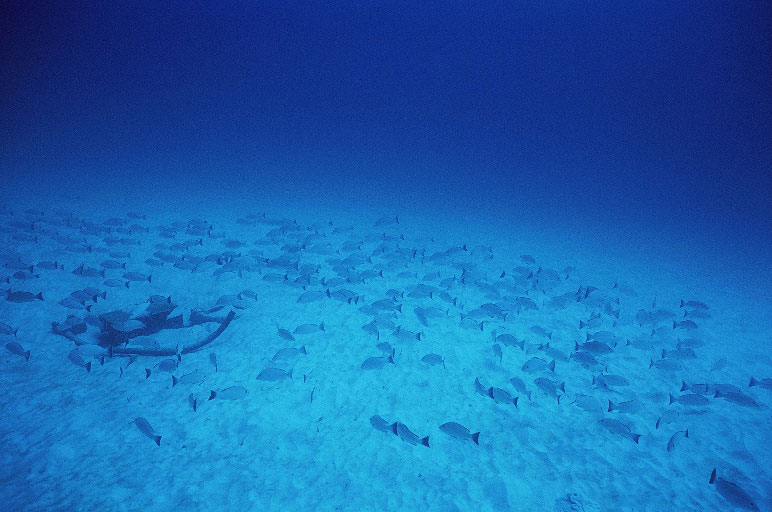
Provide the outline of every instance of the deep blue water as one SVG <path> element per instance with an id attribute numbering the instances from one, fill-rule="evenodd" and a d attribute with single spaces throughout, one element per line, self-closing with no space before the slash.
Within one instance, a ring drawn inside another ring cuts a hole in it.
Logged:
<path id="1" fill-rule="evenodd" d="M 0 201 L 18 217 L 25 208 L 73 212 L 76 218 L 97 222 L 134 211 L 147 215 L 147 226 L 201 216 L 232 237 L 252 243 L 266 234 L 241 231 L 234 221 L 255 212 L 311 223 L 355 224 L 361 237 L 380 231 L 372 222 L 385 215 L 400 215 L 399 229 L 416 245 L 471 244 L 494 245 L 499 262 L 515 265 L 521 250 L 554 269 L 576 264 L 585 279 L 629 280 L 640 286 L 640 301 L 667 296 L 676 310 L 679 296 L 699 293 L 726 304 L 726 320 L 716 319 L 710 335 L 768 355 L 772 266 L 772 8 L 768 2 L 511 2 L 329 3 L 323 2 L 204 2 L 39 4 L 6 1 L 0 11 Z M 62 245 L 18 247 L 17 226 L 3 232 L 7 252 L 32 263 L 57 257 Z M 747 468 L 744 475 L 758 502 L 768 476 Z M 737 383 L 759 368 L 772 372 L 763 360 L 751 369 L 747 360 L 735 362 Z M 29 318 L 10 309 L 2 311 L 12 326 Z M 201 295 L 234 292 L 201 284 Z M 716 348 L 705 361 L 728 356 Z M 462 510 L 476 499 L 472 496 L 455 504 Z M 519 491 L 508 481 L 510 504 Z M 605 494 L 583 490 L 597 503 Z M 170 278 L 170 289 L 185 288 Z"/>

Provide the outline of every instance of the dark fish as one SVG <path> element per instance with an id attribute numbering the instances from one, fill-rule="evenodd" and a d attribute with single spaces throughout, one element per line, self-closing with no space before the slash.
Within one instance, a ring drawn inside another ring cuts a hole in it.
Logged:
<path id="1" fill-rule="evenodd" d="M 14 329 L 9 325 L 3 322 L 0 322 L 0 335 L 11 336 L 17 336 L 18 330 L 18 328 Z"/>
<path id="2" fill-rule="evenodd" d="M 753 387 L 757 386 L 762 388 L 768 390 L 772 391 L 772 378 L 766 378 L 759 380 L 755 379 L 752 376 L 749 383 L 749 387 Z"/>
<path id="3" fill-rule="evenodd" d="M 294 330 L 294 334 L 302 335 L 314 333 L 320 331 L 325 331 L 325 326 L 323 321 L 319 324 L 304 324 L 300 325 Z"/>
<path id="4" fill-rule="evenodd" d="M 565 395 L 565 383 L 563 382 L 559 383 L 551 380 L 544 377 L 537 377 L 534 381 L 537 387 L 543 391 L 547 395 L 556 398 L 558 404 L 559 406 L 560 402 L 561 394 L 557 393 L 560 391 Z"/>
<path id="5" fill-rule="evenodd" d="M 472 433 L 467 427 L 455 422 L 448 422 L 440 425 L 440 430 L 454 438 L 464 441 L 469 439 L 477 445 L 479 445 L 479 438 L 480 432 Z"/>
<path id="6" fill-rule="evenodd" d="M 387 357 L 386 356 L 376 357 L 371 357 L 367 359 L 362 363 L 361 368 L 364 369 L 380 369 L 384 367 L 386 363 L 395 364 L 393 353 Z"/>
<path id="7" fill-rule="evenodd" d="M 527 390 L 525 383 L 518 377 L 511 377 L 510 382 L 515 389 L 520 393 L 526 395 L 530 402 L 531 398 L 531 392 Z"/>
<path id="8" fill-rule="evenodd" d="M 392 432 L 396 435 L 402 440 L 412 445 L 421 445 L 429 447 L 429 436 L 421 438 L 410 430 L 407 426 L 400 422 L 396 422 L 393 426 Z"/>
<path id="9" fill-rule="evenodd" d="M 145 275 L 141 273 L 137 272 L 128 272 L 123 274 L 123 278 L 129 281 L 147 281 L 152 283 L 152 275 Z"/>
<path id="10" fill-rule="evenodd" d="M 688 301 L 680 300 L 680 308 L 688 307 L 689 308 L 704 310 L 708 310 L 710 308 L 703 302 L 694 300 Z"/>
<path id="11" fill-rule="evenodd" d="M 68 355 L 68 359 L 77 366 L 85 368 L 89 373 L 91 369 L 91 361 L 85 363 L 77 349 L 73 349 Z"/>
<path id="12" fill-rule="evenodd" d="M 673 451 L 680 442 L 689 437 L 688 429 L 683 431 L 678 431 L 673 434 L 669 440 L 667 446 L 667 452 Z"/>
<path id="13" fill-rule="evenodd" d="M 710 401 L 704 395 L 696 393 L 690 393 L 676 397 L 669 393 L 669 405 L 671 405 L 675 402 L 688 406 L 702 406 L 709 405 Z"/>
<path id="14" fill-rule="evenodd" d="M 42 293 L 34 294 L 30 292 L 20 291 L 13 292 L 8 290 L 6 295 L 6 299 L 10 302 L 20 303 L 27 302 L 32 302 L 36 300 L 44 300 Z"/>
<path id="15" fill-rule="evenodd" d="M 742 509 L 754 511 L 761 511 L 750 496 L 740 486 L 735 483 L 717 476 L 715 467 L 712 471 L 709 484 L 716 486 L 716 490 L 730 503 L 735 506 Z"/>
<path id="16" fill-rule="evenodd" d="M 440 366 L 445 367 L 444 358 L 439 355 L 434 353 L 430 353 L 422 357 L 421 361 L 430 365 L 436 366 Z"/>
<path id="17" fill-rule="evenodd" d="M 224 400 L 237 400 L 243 398 L 248 394 L 247 389 L 242 386 L 232 386 L 215 393 L 214 389 L 210 391 L 210 395 L 208 400 L 213 400 L 214 398 L 218 398 Z"/>
<path id="18" fill-rule="evenodd" d="M 284 370 L 279 368 L 270 367 L 262 370 L 257 377 L 258 380 L 267 381 L 278 381 L 286 379 L 292 379 L 292 369 L 288 373 Z"/>
<path id="19" fill-rule="evenodd" d="M 755 408 L 759 408 L 762 406 L 758 403 L 751 397 L 742 393 L 732 392 L 722 392 L 717 390 L 715 393 L 714 398 L 722 398 L 728 401 L 746 407 Z"/>
<path id="20" fill-rule="evenodd" d="M 280 328 L 278 328 L 277 332 L 279 336 L 280 337 L 286 340 L 291 341 L 295 341 L 293 334 L 286 329 Z"/>
<path id="21" fill-rule="evenodd" d="M 545 371 L 555 372 L 555 361 L 553 360 L 547 364 L 547 361 L 537 357 L 533 357 L 525 363 L 522 367 L 522 371 L 530 373 L 534 373 L 540 371 Z"/>
<path id="22" fill-rule="evenodd" d="M 611 432 L 632 439 L 637 445 L 642 434 L 633 433 L 630 427 L 624 423 L 615 419 L 607 418 L 603 418 L 598 421 L 599 423 Z"/>
<path id="23" fill-rule="evenodd" d="M 194 394 L 190 393 L 188 397 L 188 402 L 191 406 L 194 412 L 198 411 L 197 410 L 197 405 L 198 401 Z"/>
<path id="24" fill-rule="evenodd" d="M 510 334 L 501 334 L 495 337 L 495 341 L 503 345 L 508 346 L 518 347 L 522 350 L 524 350 L 524 340 L 519 340 L 514 336 Z"/>
<path id="25" fill-rule="evenodd" d="M 611 412 L 616 411 L 620 413 L 624 413 L 631 414 L 637 413 L 641 408 L 643 406 L 642 402 L 636 399 L 620 402 L 616 404 L 609 400 L 608 401 L 608 407 L 607 412 Z"/>
<path id="26" fill-rule="evenodd" d="M 159 446 L 161 441 L 161 436 L 155 434 L 154 430 L 147 420 L 142 417 L 137 417 L 133 422 L 142 433 L 146 436 L 151 439 Z"/>
<path id="27" fill-rule="evenodd" d="M 299 348 L 289 347 L 281 349 L 275 353 L 272 359 L 273 361 L 278 360 L 287 360 L 295 357 L 302 354 L 303 355 L 307 354 L 306 346 L 302 346 Z"/>
<path id="28" fill-rule="evenodd" d="M 518 401 L 518 397 L 514 397 L 505 390 L 500 388 L 494 387 L 488 388 L 488 396 L 493 399 L 496 403 L 501 404 L 513 404 L 517 408 Z"/>
<path id="29" fill-rule="evenodd" d="M 378 415 L 375 415 L 370 418 L 370 422 L 373 427 L 378 430 L 384 432 L 388 432 L 393 433 L 396 428 L 396 424 L 389 424 L 388 422 Z"/>
<path id="30" fill-rule="evenodd" d="M 581 394 L 577 394 L 573 402 L 570 402 L 575 405 L 581 409 L 590 412 L 602 412 L 603 408 L 600 402 L 594 397 L 590 395 Z"/>
<path id="31" fill-rule="evenodd" d="M 30 351 L 25 349 L 17 342 L 8 342 L 5 346 L 8 351 L 14 354 L 18 355 L 22 357 L 27 361 L 29 360 L 30 356 Z"/>
<path id="32" fill-rule="evenodd" d="M 203 372 L 199 371 L 195 371 L 184 375 L 178 378 L 172 375 L 172 387 L 173 387 L 180 383 L 183 384 L 201 384 L 205 380 L 206 376 Z"/>

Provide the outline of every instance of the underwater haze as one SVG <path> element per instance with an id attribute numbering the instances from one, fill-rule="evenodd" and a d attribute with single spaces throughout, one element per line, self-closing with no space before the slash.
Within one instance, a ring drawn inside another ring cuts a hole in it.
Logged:
<path id="1" fill-rule="evenodd" d="M 38 3 L 10 1 L 0 9 L 0 351 L 0 507 L 9 510 L 326 510 L 551 511 L 772 510 L 772 38 L 772 6 L 767 2 L 204 2 Z"/>

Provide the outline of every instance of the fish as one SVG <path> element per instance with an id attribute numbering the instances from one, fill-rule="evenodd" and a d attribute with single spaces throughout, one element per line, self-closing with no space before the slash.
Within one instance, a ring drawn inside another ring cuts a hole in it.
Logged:
<path id="1" fill-rule="evenodd" d="M 411 431 L 407 426 L 397 421 L 393 426 L 392 432 L 402 440 L 412 445 L 422 445 L 430 448 L 429 441 L 429 435 L 422 438 Z"/>
<path id="2" fill-rule="evenodd" d="M 278 381 L 286 379 L 292 379 L 292 369 L 288 372 L 280 368 L 270 367 L 262 370 L 257 377 L 257 380 L 268 381 Z"/>
<path id="3" fill-rule="evenodd" d="M 499 363 L 501 364 L 503 360 L 503 354 L 502 349 L 500 345 L 496 343 L 497 344 L 493 344 L 492 349 L 495 357 L 499 359 Z"/>
<path id="4" fill-rule="evenodd" d="M 384 367 L 386 363 L 395 364 L 393 351 L 392 354 L 388 356 L 372 357 L 368 358 L 362 363 L 361 368 L 366 370 L 373 369 L 380 369 Z"/>
<path id="5" fill-rule="evenodd" d="M 152 284 L 152 275 L 147 275 L 137 272 L 128 272 L 123 274 L 123 278 L 129 281 L 147 281 Z"/>
<path id="6" fill-rule="evenodd" d="M 526 395 L 531 402 L 531 392 L 527 390 L 526 385 L 523 380 L 518 377 L 512 377 L 509 381 L 511 385 L 515 388 L 515 390 L 522 394 Z"/>
<path id="7" fill-rule="evenodd" d="M 488 388 L 488 396 L 493 399 L 496 403 L 501 404 L 513 404 L 517 409 L 518 401 L 518 397 L 514 397 L 505 390 L 500 388 L 494 387 Z"/>
<path id="8" fill-rule="evenodd" d="M 669 440 L 667 446 L 667 452 L 673 451 L 677 446 L 681 442 L 685 439 L 689 439 L 689 433 L 688 429 L 683 431 L 678 431 L 673 434 Z"/>
<path id="9" fill-rule="evenodd" d="M 632 414 L 636 413 L 640 410 L 643 405 L 642 402 L 636 399 L 635 399 L 615 404 L 610 400 L 608 400 L 608 407 L 607 412 L 611 412 L 616 411 L 620 413 L 625 413 Z"/>
<path id="10" fill-rule="evenodd" d="M 295 341 L 294 335 L 289 331 L 287 329 L 279 328 L 278 327 L 277 332 L 278 336 L 286 340 L 291 341 Z"/>
<path id="11" fill-rule="evenodd" d="M 298 298 L 296 302 L 299 303 L 303 303 L 303 304 L 321 300 L 325 297 L 325 293 L 320 291 L 308 291 L 301 294 Z"/>
<path id="12" fill-rule="evenodd" d="M 325 327 L 324 322 L 317 324 L 304 324 L 297 326 L 293 332 L 295 334 L 302 335 L 314 333 L 320 331 L 325 332 Z"/>
<path id="13" fill-rule="evenodd" d="M 439 355 L 434 353 L 430 353 L 422 357 L 421 361 L 427 364 L 435 366 L 441 366 L 445 369 L 445 363 L 443 357 Z"/>
<path id="14" fill-rule="evenodd" d="M 756 378 L 751 377 L 748 387 L 754 387 L 758 386 L 764 389 L 772 391 L 772 378 L 765 378 L 760 380 L 754 379 Z"/>
<path id="15" fill-rule="evenodd" d="M 471 432 L 467 427 L 455 422 L 446 422 L 439 427 L 441 431 L 452 437 L 463 441 L 470 440 L 479 446 L 479 438 L 480 432 L 471 433 Z"/>
<path id="16" fill-rule="evenodd" d="M 281 349 L 275 353 L 272 359 L 273 361 L 278 360 L 285 360 L 290 359 L 302 354 L 304 355 L 308 353 L 305 346 L 301 346 L 300 348 L 288 347 Z"/>
<path id="17" fill-rule="evenodd" d="M 709 309 L 708 305 L 703 302 L 694 300 L 685 301 L 681 298 L 679 307 L 682 308 L 686 307 L 696 309 L 707 310 Z"/>
<path id="18" fill-rule="evenodd" d="M 598 399 L 590 395 L 581 394 L 577 394 L 574 399 L 571 403 L 575 405 L 581 409 L 590 412 L 602 412 L 603 408 L 601 404 Z"/>
<path id="19" fill-rule="evenodd" d="M 543 391 L 547 395 L 556 398 L 559 406 L 561 395 L 557 392 L 560 391 L 565 395 L 565 383 L 563 382 L 559 383 L 544 377 L 537 377 L 534 381 L 537 387 Z"/>
<path id="20" fill-rule="evenodd" d="M 183 384 L 201 384 L 205 380 L 206 376 L 203 372 L 199 371 L 195 371 L 190 373 L 185 374 L 178 378 L 172 375 L 172 387 L 173 387 L 180 383 Z"/>
<path id="21" fill-rule="evenodd" d="M 603 418 L 598 421 L 601 425 L 611 432 L 629 438 L 638 444 L 641 434 L 634 433 L 629 426 L 622 422 L 615 419 L 607 418 Z"/>
<path id="22" fill-rule="evenodd" d="M 495 341 L 503 345 L 507 346 L 518 347 L 522 350 L 524 350 L 524 340 L 519 340 L 514 336 L 510 334 L 505 333 L 494 337 Z"/>
<path id="23" fill-rule="evenodd" d="M 12 336 L 16 337 L 19 329 L 17 328 L 13 328 L 9 325 L 3 322 L 0 322 L 0 335 L 11 336 Z"/>
<path id="24" fill-rule="evenodd" d="M 389 424 L 388 422 L 378 415 L 375 415 L 370 418 L 370 423 L 375 429 L 380 431 L 389 433 L 393 433 L 396 428 L 396 424 Z"/>
<path id="25" fill-rule="evenodd" d="M 727 401 L 746 407 L 755 408 L 761 408 L 761 405 L 758 403 L 751 397 L 742 393 L 734 392 L 724 392 L 716 390 L 714 398 L 722 398 Z"/>
<path id="26" fill-rule="evenodd" d="M 539 371 L 543 371 L 547 370 L 551 372 L 555 372 L 555 361 L 553 360 L 547 364 L 547 361 L 537 357 L 533 357 L 526 362 L 522 367 L 522 371 L 530 373 L 534 373 Z"/>
<path id="27" fill-rule="evenodd" d="M 9 289 L 6 294 L 6 300 L 10 302 L 18 303 L 31 302 L 38 300 L 42 301 L 44 300 L 42 292 L 36 294 L 29 292 L 23 291 L 19 291 L 13 292 Z"/>
<path id="28" fill-rule="evenodd" d="M 214 398 L 218 398 L 224 400 L 237 400 L 245 397 L 248 393 L 247 389 L 242 386 L 232 386 L 222 390 L 218 392 L 210 389 L 210 395 L 208 400 L 213 400 Z"/>
<path id="29" fill-rule="evenodd" d="M 77 366 L 85 368 L 88 373 L 91 369 L 91 361 L 85 363 L 77 349 L 73 349 L 68 355 L 68 359 Z"/>
<path id="30" fill-rule="evenodd" d="M 754 511 L 760 511 L 760 509 L 748 493 L 741 488 L 738 484 L 717 476 L 716 468 L 713 468 L 709 482 L 710 485 L 715 485 L 717 492 L 731 504 L 742 509 Z"/>
<path id="31" fill-rule="evenodd" d="M 143 434 L 154 441 L 159 447 L 162 436 L 156 435 L 153 428 L 145 418 L 141 417 L 137 417 L 132 421 Z"/>
<path id="32" fill-rule="evenodd" d="M 702 394 L 696 393 L 689 393 L 676 397 L 669 393 L 669 405 L 671 405 L 675 402 L 688 406 L 702 406 L 709 405 L 710 403 L 709 399 Z"/>
<path id="33" fill-rule="evenodd" d="M 6 349 L 13 354 L 18 355 L 22 357 L 27 361 L 29 360 L 31 352 L 29 350 L 25 350 L 19 343 L 14 341 L 15 342 L 10 342 L 5 345 Z"/>

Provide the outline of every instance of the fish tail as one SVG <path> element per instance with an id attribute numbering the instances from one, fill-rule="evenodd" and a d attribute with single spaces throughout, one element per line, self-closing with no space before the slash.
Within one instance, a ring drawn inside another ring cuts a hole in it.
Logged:
<path id="1" fill-rule="evenodd" d="M 421 444 L 427 447 L 430 447 L 429 442 L 429 436 L 427 436 L 421 439 Z"/>
<path id="2" fill-rule="evenodd" d="M 748 387 L 753 387 L 757 385 L 758 383 L 758 382 L 755 378 L 751 377 L 750 380 Z"/>
<path id="3" fill-rule="evenodd" d="M 641 434 L 633 434 L 633 439 L 636 444 L 638 444 L 641 436 Z"/>
<path id="4" fill-rule="evenodd" d="M 478 445 L 479 445 L 479 438 L 480 432 L 475 432 L 477 433 L 473 433 L 471 437 L 473 442 Z"/>
<path id="5" fill-rule="evenodd" d="M 671 394 L 669 394 L 669 405 L 672 405 L 673 402 L 676 401 L 673 395 Z"/>
<path id="6" fill-rule="evenodd" d="M 715 467 L 712 471 L 711 476 L 709 482 L 709 484 L 714 484 L 716 480 L 716 469 Z"/>
<path id="7" fill-rule="evenodd" d="M 214 390 L 210 390 L 210 395 L 208 399 L 209 400 L 211 400 L 215 398 L 216 396 L 216 392 Z"/>
<path id="8" fill-rule="evenodd" d="M 85 367 L 88 373 L 89 372 L 91 371 L 91 361 L 89 361 L 89 362 L 85 364 Z"/>
<path id="9" fill-rule="evenodd" d="M 25 360 L 28 361 L 30 357 L 31 353 L 29 350 L 24 353 Z"/>
<path id="10" fill-rule="evenodd" d="M 153 439 L 156 444 L 160 447 L 161 437 L 163 436 L 154 436 Z"/>

